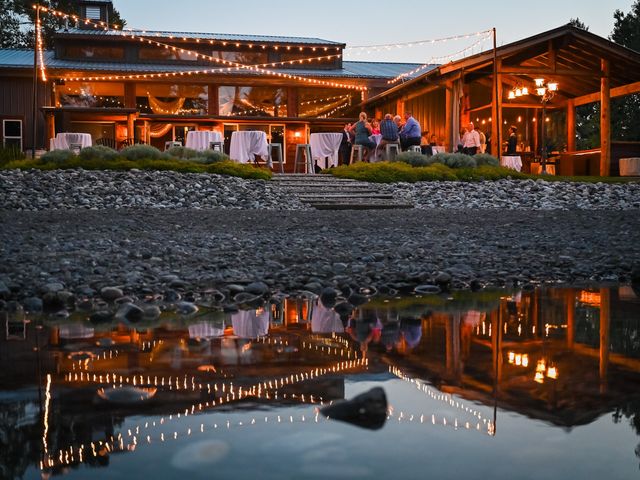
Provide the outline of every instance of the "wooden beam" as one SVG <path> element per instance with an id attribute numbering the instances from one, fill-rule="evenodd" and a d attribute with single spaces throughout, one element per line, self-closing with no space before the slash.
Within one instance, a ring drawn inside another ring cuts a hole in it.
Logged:
<path id="1" fill-rule="evenodd" d="M 614 98 L 640 92 L 640 82 L 633 83 L 610 89 L 610 97 Z M 575 98 L 574 101 L 575 105 L 578 106 L 599 101 L 600 101 L 600 92 L 596 92 L 594 93 Z"/>
<path id="2" fill-rule="evenodd" d="M 502 74 L 519 75 L 529 75 L 552 76 L 568 76 L 572 77 L 579 76 L 584 76 L 593 77 L 594 73 L 593 71 L 578 69 L 575 70 L 571 69 L 553 69 L 524 66 L 522 67 L 509 67 L 499 72 Z"/>
<path id="3" fill-rule="evenodd" d="M 496 157 L 500 157 L 502 145 L 502 99 L 503 95 L 502 86 L 502 76 L 500 73 L 502 65 L 502 60 L 497 57 L 495 68 L 497 80 L 496 81 L 497 85 L 492 90 L 492 121 L 491 144 L 491 154 Z"/>
<path id="4" fill-rule="evenodd" d="M 447 151 L 451 151 L 456 145 L 451 145 L 453 133 L 452 128 L 453 106 L 453 97 L 452 92 L 453 88 L 453 84 L 450 80 L 446 83 L 445 106 L 445 147 Z"/>
<path id="5" fill-rule="evenodd" d="M 571 152 L 576 151 L 576 127 L 575 104 L 573 100 L 568 100 L 567 105 L 567 112 L 566 116 L 567 122 L 567 150 Z"/>
<path id="6" fill-rule="evenodd" d="M 207 86 L 208 90 L 208 106 L 207 104 L 208 115 L 216 116 L 220 114 L 219 107 L 219 89 L 217 84 L 210 84 Z"/>
<path id="7" fill-rule="evenodd" d="M 601 98 L 600 121 L 601 142 L 600 146 L 601 150 L 600 173 L 601 176 L 610 176 L 611 148 L 611 126 L 610 103 L 610 65 L 608 60 L 602 58 L 601 65 Z"/>
<path id="8" fill-rule="evenodd" d="M 421 88 L 410 92 L 402 96 L 400 100 L 407 101 L 420 96 L 442 88 L 442 85 L 428 85 Z"/>

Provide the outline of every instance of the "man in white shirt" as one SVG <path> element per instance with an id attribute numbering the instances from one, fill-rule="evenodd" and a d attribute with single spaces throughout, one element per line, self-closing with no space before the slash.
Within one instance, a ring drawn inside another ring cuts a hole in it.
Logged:
<path id="1" fill-rule="evenodd" d="M 481 146 L 479 133 L 474 128 L 473 122 L 469 122 L 468 129 L 464 136 L 462 140 L 463 148 L 463 153 L 470 155 L 475 155 L 479 150 Z"/>

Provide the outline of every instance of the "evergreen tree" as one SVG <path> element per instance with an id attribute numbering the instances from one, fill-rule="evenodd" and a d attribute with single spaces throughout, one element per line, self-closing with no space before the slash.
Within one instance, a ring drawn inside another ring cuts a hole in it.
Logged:
<path id="1" fill-rule="evenodd" d="M 640 94 L 636 93 L 622 97 L 612 99 L 611 104 L 611 116 L 613 128 L 612 131 L 614 140 L 627 141 L 640 141 L 640 132 L 637 127 L 640 122 Z M 637 0 L 632 6 L 630 12 L 625 15 L 622 11 L 616 10 L 614 14 L 615 23 L 613 31 L 609 39 L 630 49 L 640 52 L 640 0 Z"/>
<path id="2" fill-rule="evenodd" d="M 584 30 L 587 31 L 589 30 L 589 27 L 584 23 L 577 17 L 574 19 L 570 19 L 569 24 L 573 26 Z"/>
<path id="3" fill-rule="evenodd" d="M 33 25 L 36 15 L 34 8 L 34 0 L 0 0 L 0 48 L 33 48 L 34 40 L 34 29 Z M 53 48 L 53 38 L 56 31 L 63 28 L 68 24 L 72 27 L 74 22 L 42 11 L 40 15 L 43 28 L 43 41 L 47 49 Z M 74 0 L 40 0 L 39 5 L 71 14 L 80 14 L 78 2 Z M 110 22 L 122 28 L 126 23 L 115 8 L 111 7 L 109 16 Z"/>

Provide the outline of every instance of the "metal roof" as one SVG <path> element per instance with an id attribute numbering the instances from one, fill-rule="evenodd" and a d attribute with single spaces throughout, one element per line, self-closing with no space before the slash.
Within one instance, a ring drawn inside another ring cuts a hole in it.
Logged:
<path id="1" fill-rule="evenodd" d="M 109 74 L 117 72 L 122 74 L 133 73 L 181 72 L 197 70 L 221 69 L 214 74 L 229 75 L 256 75 L 257 73 L 242 69 L 233 69 L 229 71 L 214 64 L 208 65 L 160 64 L 113 62 L 102 62 L 56 59 L 53 51 L 46 51 L 44 55 L 46 69 L 63 70 L 78 70 Z M 343 67 L 339 69 L 279 69 L 271 68 L 271 70 L 294 75 L 313 77 L 353 78 L 372 79 L 390 79 L 414 69 L 420 65 L 411 63 L 398 63 L 343 61 Z M 33 52 L 29 50 L 7 49 L 0 49 L 0 68 L 33 68 Z M 433 64 L 430 68 L 437 68 Z"/>
<path id="2" fill-rule="evenodd" d="M 344 43 L 315 38 L 279 36 L 214 33 L 185 32 L 163 31 L 156 31 L 125 28 L 123 31 L 113 30 L 68 28 L 59 30 L 55 33 L 59 36 L 65 37 L 70 36 L 89 36 L 109 37 L 124 36 L 133 34 L 150 38 L 175 39 L 194 39 L 236 42 L 275 43 L 284 44 L 307 45 L 319 45 L 344 46 Z"/>

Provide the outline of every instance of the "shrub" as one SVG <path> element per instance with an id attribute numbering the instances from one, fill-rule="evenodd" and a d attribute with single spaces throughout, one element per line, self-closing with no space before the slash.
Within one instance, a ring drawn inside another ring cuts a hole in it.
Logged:
<path id="1" fill-rule="evenodd" d="M 228 160 L 222 160 L 205 166 L 207 172 L 217 174 L 234 176 L 247 179 L 266 180 L 270 180 L 272 177 L 272 173 L 269 169 L 263 168 L 257 168 L 249 164 L 243 164 Z"/>
<path id="2" fill-rule="evenodd" d="M 63 164 L 78 157 L 70 150 L 53 150 L 46 153 L 40 158 L 40 162 L 45 164 L 49 163 L 58 164 Z"/>
<path id="3" fill-rule="evenodd" d="M 500 163 L 498 159 L 492 155 L 484 153 L 485 154 L 478 154 L 473 157 L 475 160 L 478 167 L 486 165 L 490 166 L 499 167 Z"/>
<path id="4" fill-rule="evenodd" d="M 186 147 L 180 146 L 174 146 L 167 150 L 165 153 L 173 157 L 181 159 L 191 159 L 199 156 L 199 152 L 195 150 Z"/>
<path id="5" fill-rule="evenodd" d="M 413 167 L 403 162 L 380 162 L 375 164 L 363 163 L 359 163 L 349 166 L 342 166 L 331 169 L 328 173 L 338 177 L 378 183 L 408 182 L 412 183 L 420 181 L 441 180 L 457 180 L 456 174 L 449 168 L 441 164 L 437 164 L 421 167 Z"/>
<path id="6" fill-rule="evenodd" d="M 459 153 L 441 153 L 436 155 L 438 162 L 443 164 L 451 168 L 473 168 L 477 166 L 475 160 L 470 156 L 465 154 Z M 440 162 L 440 158 L 444 159 Z"/>
<path id="7" fill-rule="evenodd" d="M 225 161 L 230 161 L 230 157 L 222 152 L 211 150 L 206 150 L 202 152 L 198 152 L 198 156 L 192 160 L 205 164 L 210 164 Z"/>
<path id="8" fill-rule="evenodd" d="M 458 180 L 457 172 L 446 166 L 440 163 L 435 163 L 430 166 L 418 168 L 416 170 L 418 181 L 454 181 Z"/>
<path id="9" fill-rule="evenodd" d="M 111 148 L 104 146 L 98 145 L 94 146 L 85 148 L 80 151 L 79 158 L 84 161 L 98 160 L 101 161 L 114 161 L 119 157 L 119 153 L 115 150 Z"/>
<path id="10" fill-rule="evenodd" d="M 394 162 L 402 162 L 410 165 L 416 167 L 428 166 L 435 163 L 434 157 L 432 157 L 415 152 L 404 152 L 399 154 L 395 158 Z"/>
<path id="11" fill-rule="evenodd" d="M 126 159 L 131 161 L 144 160 L 157 160 L 166 158 L 166 155 L 155 147 L 148 145 L 139 144 L 127 147 L 120 151 L 120 155 Z"/>
<path id="12" fill-rule="evenodd" d="M 13 146 L 0 146 L 0 166 L 16 160 L 22 160 L 26 158 L 24 153 L 20 149 Z"/>

